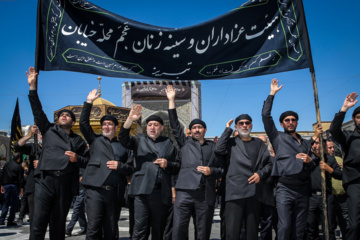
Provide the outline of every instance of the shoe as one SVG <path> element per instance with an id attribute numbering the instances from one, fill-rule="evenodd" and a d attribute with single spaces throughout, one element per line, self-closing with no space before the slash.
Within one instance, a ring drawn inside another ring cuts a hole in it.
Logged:
<path id="1" fill-rule="evenodd" d="M 8 222 L 7 225 L 8 227 L 17 226 L 18 226 L 17 223 L 13 222 Z"/>
<path id="2" fill-rule="evenodd" d="M 23 219 L 19 218 L 16 220 L 16 224 L 17 223 L 21 225 L 23 224 Z"/>
<path id="3" fill-rule="evenodd" d="M 68 236 L 72 236 L 72 233 L 70 232 L 73 232 L 67 229 L 65 231 L 65 235 Z"/>
<path id="4" fill-rule="evenodd" d="M 81 231 L 76 234 L 77 235 L 85 235 L 86 233 L 86 229 L 85 229 Z"/>

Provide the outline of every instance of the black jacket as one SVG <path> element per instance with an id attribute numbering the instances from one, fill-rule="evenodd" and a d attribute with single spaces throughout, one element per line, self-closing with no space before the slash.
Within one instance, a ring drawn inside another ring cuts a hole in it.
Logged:
<path id="1" fill-rule="evenodd" d="M 331 155 L 324 154 L 324 160 L 332 169 L 333 167 L 333 173 L 330 174 L 329 172 L 325 171 L 326 178 L 326 184 L 327 194 L 331 194 L 332 192 L 332 178 L 334 178 L 340 180 L 342 179 L 342 173 L 341 168 L 334 157 L 330 156 Z M 322 191 L 321 178 L 321 170 L 319 164 L 321 159 L 318 157 L 313 153 L 312 153 L 311 157 L 314 164 L 315 165 L 311 173 L 311 188 L 313 192 Z"/>
<path id="2" fill-rule="evenodd" d="M 346 112 L 340 112 L 336 113 L 329 130 L 336 142 L 337 142 L 341 145 L 343 149 L 345 154 L 343 166 L 343 184 L 346 188 L 346 185 L 354 181 L 360 181 L 360 132 L 356 130 L 351 131 L 347 130 L 342 131 L 341 128 Z"/>
<path id="3" fill-rule="evenodd" d="M 36 124 L 43 136 L 43 146 L 38 165 L 35 171 L 35 177 L 45 171 L 60 171 L 72 173 L 73 181 L 73 186 L 70 186 L 72 190 L 73 194 L 77 195 L 79 190 L 79 167 L 85 168 L 88 161 L 88 149 L 84 140 L 78 135 L 72 132 L 69 134 L 59 126 L 50 122 L 44 112 L 36 90 L 30 90 L 29 98 Z M 74 151 L 77 155 L 77 162 L 73 163 L 69 161 L 69 156 L 65 155 L 65 151 Z"/>
<path id="4" fill-rule="evenodd" d="M 111 142 L 108 138 L 102 135 L 96 135 L 90 125 L 89 120 L 92 104 L 85 102 L 82 111 L 80 119 L 80 130 L 90 146 L 90 159 L 83 175 L 81 183 L 88 186 L 98 187 L 102 186 L 110 174 L 115 170 L 110 170 L 107 166 L 107 161 L 114 160 L 118 161 L 118 166 L 116 171 L 117 175 L 115 175 L 118 181 L 117 184 L 124 188 L 127 184 L 126 176 L 132 175 L 134 169 L 131 154 L 132 153 L 125 148 L 116 140 Z M 115 156 L 113 149 L 112 144 L 116 146 L 120 156 Z"/>
<path id="5" fill-rule="evenodd" d="M 296 156 L 299 153 L 305 153 L 310 155 L 312 143 L 314 142 L 313 139 L 307 140 L 303 139 L 299 134 L 297 137 L 301 141 L 301 145 L 296 138 L 289 134 L 284 132 L 278 132 L 272 117 L 271 112 L 274 96 L 269 95 L 264 103 L 262 111 L 262 118 L 264 125 L 265 130 L 269 138 L 274 150 L 275 154 L 275 160 L 273 166 L 272 172 L 272 176 L 286 176 L 295 177 L 299 174 L 304 171 L 307 179 L 306 182 L 310 181 L 310 164 L 304 163 L 302 159 L 297 159 Z"/>
<path id="6" fill-rule="evenodd" d="M 260 145 L 260 150 L 253 169 L 252 162 L 247 153 L 243 142 L 240 137 L 230 138 L 233 131 L 231 128 L 226 128 L 216 145 L 215 152 L 226 157 L 226 170 L 227 168 L 225 199 L 227 201 L 253 197 L 264 204 L 273 205 L 274 201 L 272 193 L 266 194 L 263 188 L 270 187 L 265 184 L 265 180 L 271 175 L 272 164 L 270 161 L 270 155 L 266 146 L 262 140 L 254 137 L 255 142 Z M 256 172 L 260 178 L 260 182 L 257 184 L 249 184 L 248 180 Z"/>
<path id="7" fill-rule="evenodd" d="M 190 190 L 194 190 L 198 188 L 203 174 L 197 171 L 197 166 L 203 166 L 202 152 L 200 143 L 196 140 L 191 137 L 186 137 L 181 127 L 177 116 L 176 109 L 168 109 L 169 114 L 170 124 L 175 138 L 178 144 L 181 149 L 181 167 L 175 187 L 177 189 Z M 212 153 L 210 160 L 207 166 L 209 167 L 211 173 L 209 176 L 205 176 L 206 183 L 205 186 L 205 197 L 208 204 L 212 206 L 215 204 L 216 194 L 216 180 L 222 177 L 223 171 L 222 157 L 215 153 L 215 143 L 211 141 L 205 140 L 211 145 Z"/>
<path id="8" fill-rule="evenodd" d="M 2 173 L 0 181 L 0 185 L 5 186 L 5 185 L 9 185 L 11 184 L 16 185 L 21 188 L 23 188 L 23 184 L 24 172 L 20 162 L 19 163 L 13 160 L 8 161 L 10 162 L 5 163 Z"/>
<path id="9" fill-rule="evenodd" d="M 172 187 L 171 175 L 177 174 L 180 168 L 180 164 L 177 158 L 177 149 L 169 138 L 160 136 L 156 139 L 156 142 L 161 142 L 164 146 L 163 153 L 159 154 L 156 148 L 154 141 L 146 135 L 140 134 L 134 137 L 129 135 L 131 130 L 121 127 L 119 134 L 119 140 L 123 146 L 134 151 L 133 152 L 135 161 L 135 171 L 132 178 L 128 194 L 134 196 L 143 194 L 147 195 L 152 193 L 156 183 L 158 173 L 160 170 L 162 175 L 161 182 L 161 190 L 162 204 L 171 205 L 172 198 L 171 185 Z M 159 165 L 152 163 L 159 158 L 165 158 L 167 161 L 167 168 L 165 169 L 159 168 Z"/>
<path id="10" fill-rule="evenodd" d="M 19 146 L 18 141 L 14 143 L 14 150 L 17 152 L 21 152 L 21 153 L 29 156 L 28 176 L 27 176 L 24 188 L 24 192 L 25 194 L 29 194 L 34 193 L 35 189 L 35 185 L 34 174 L 35 170 L 33 162 L 34 160 L 38 160 L 36 154 L 40 155 L 41 151 L 41 147 L 37 144 L 31 143 L 27 143 L 23 146 Z"/>

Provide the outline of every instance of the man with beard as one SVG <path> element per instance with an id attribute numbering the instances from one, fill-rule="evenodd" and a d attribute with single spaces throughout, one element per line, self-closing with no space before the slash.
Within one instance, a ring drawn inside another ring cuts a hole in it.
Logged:
<path id="1" fill-rule="evenodd" d="M 319 139 L 316 139 L 312 147 L 312 152 L 311 156 L 314 166 L 311 172 L 311 188 L 312 192 L 309 201 L 309 208 L 307 222 L 307 239 L 311 240 L 318 238 L 319 227 L 319 220 L 322 225 L 322 229 L 325 229 L 324 217 L 323 212 L 324 210 L 322 193 L 321 176 L 321 170 L 325 171 L 327 207 L 328 225 L 329 235 L 331 240 L 335 240 L 335 230 L 332 223 L 333 219 L 334 198 L 331 192 L 332 190 L 332 185 L 331 178 L 342 179 L 342 172 L 340 167 L 337 163 L 334 157 L 324 153 L 324 162 L 320 161 L 320 146 Z M 324 150 L 326 145 L 326 141 L 323 141 Z"/>
<path id="2" fill-rule="evenodd" d="M 253 240 L 258 239 L 259 224 L 262 210 L 262 203 L 269 204 L 273 198 L 272 193 L 266 195 L 263 189 L 265 180 L 270 176 L 272 165 L 270 161 L 270 155 L 265 144 L 261 139 L 251 137 L 250 135 L 252 128 L 252 118 L 247 114 L 241 114 L 235 120 L 235 127 L 239 134 L 238 137 L 230 138 L 232 131 L 231 126 L 233 119 L 228 122 L 224 132 L 218 141 L 215 148 L 215 152 L 225 157 L 227 173 L 226 175 L 225 208 L 226 236 L 226 240 L 235 240 L 240 239 L 242 224 L 245 223 L 245 234 L 247 240 Z"/>
<path id="3" fill-rule="evenodd" d="M 149 232 L 150 227 L 152 239 L 163 239 L 166 222 L 169 209 L 172 203 L 171 176 L 178 173 L 180 166 L 177 157 L 177 149 L 170 139 L 160 135 L 164 128 L 163 121 L 159 116 L 153 115 L 149 116 L 146 120 L 146 134 L 139 134 L 134 137 L 129 135 L 132 123 L 140 119 L 142 106 L 138 105 L 134 105 L 127 119 L 120 129 L 119 135 L 119 139 L 123 146 L 129 149 L 133 150 L 135 159 L 135 171 L 132 177 L 131 183 L 128 194 L 135 197 L 134 201 L 135 221 L 132 239 L 148 239 Z"/>
<path id="4" fill-rule="evenodd" d="M 86 167 L 88 159 L 88 149 L 83 139 L 78 135 L 72 132 L 71 128 L 75 123 L 76 119 L 73 112 L 65 109 L 58 112 L 58 124 L 50 123 L 42 108 L 37 92 L 37 74 L 32 66 L 27 74 L 29 87 L 29 98 L 36 124 L 43 137 L 43 146 L 38 165 L 35 171 L 35 188 L 33 230 L 30 234 L 30 239 L 44 239 L 48 222 L 50 226 L 50 239 L 64 239 L 66 218 L 74 195 L 77 195 L 79 191 L 79 167 Z"/>
<path id="5" fill-rule="evenodd" d="M 183 240 L 188 238 L 188 234 L 189 222 L 192 215 L 195 211 L 195 218 L 197 239 L 209 239 L 210 235 L 216 197 L 216 179 L 221 177 L 223 171 L 221 161 L 215 153 L 215 143 L 204 139 L 206 131 L 206 123 L 199 119 L 192 120 L 189 126 L 191 135 L 186 137 L 178 119 L 175 106 L 175 89 L 169 84 L 166 91 L 169 102 L 169 114 L 170 124 L 175 138 L 181 150 L 181 167 L 175 187 L 177 193 L 174 206 L 173 232 L 172 236 L 174 240 Z"/>
<path id="6" fill-rule="evenodd" d="M 275 95 L 283 86 L 278 86 L 278 80 L 273 79 L 271 83 L 271 91 L 263 106 L 262 113 L 262 118 L 266 132 L 274 149 L 275 155 L 275 159 L 272 171 L 272 176 L 278 177 L 278 183 L 276 189 L 276 203 L 278 215 L 278 239 L 303 239 L 306 225 L 308 206 L 308 202 L 310 191 L 310 173 L 311 167 L 309 163 L 311 162 L 310 154 L 312 142 L 320 135 L 320 132 L 316 132 L 312 139 L 308 140 L 303 139 L 300 135 L 296 133 L 296 128 L 298 124 L 298 114 L 292 111 L 287 111 L 281 114 L 279 119 L 281 128 L 284 128 L 285 132 L 279 132 L 276 127 L 271 114 L 272 105 Z"/>
<path id="7" fill-rule="evenodd" d="M 93 103 L 100 96 L 95 88 L 89 94 L 86 101 L 84 103 L 80 119 L 80 129 L 90 147 L 90 159 L 83 175 L 81 183 L 85 186 L 86 191 L 85 196 L 86 210 L 88 221 L 86 239 L 118 239 L 118 220 L 120 215 L 122 198 L 124 195 L 127 182 L 126 176 L 132 175 L 133 169 L 131 154 L 118 140 L 116 136 L 118 121 L 114 115 L 105 115 L 100 119 L 102 134 L 97 136 L 90 125 L 89 119 Z"/>
<path id="8" fill-rule="evenodd" d="M 340 143 L 345 153 L 343 169 L 343 184 L 347 194 L 347 205 L 349 213 L 349 223 L 350 225 L 347 234 L 347 239 L 360 239 L 360 165 L 360 107 L 358 107 L 353 111 L 352 118 L 356 127 L 353 131 L 347 130 L 342 130 L 342 125 L 346 112 L 359 101 L 355 99 L 358 97 L 358 93 L 352 93 L 347 95 L 339 112 L 336 113 L 329 130 L 335 140 Z"/>

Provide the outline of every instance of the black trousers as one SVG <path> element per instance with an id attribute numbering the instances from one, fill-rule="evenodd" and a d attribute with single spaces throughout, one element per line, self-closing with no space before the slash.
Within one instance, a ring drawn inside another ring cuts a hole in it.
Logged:
<path id="1" fill-rule="evenodd" d="M 354 183 L 348 185 L 346 190 L 347 194 L 347 205 L 349 216 L 349 226 L 348 231 L 346 237 L 346 239 L 350 240 L 355 239 L 360 239 L 360 183 Z"/>
<path id="2" fill-rule="evenodd" d="M 323 224 L 322 225 L 322 229 L 324 229 L 324 223 L 323 204 L 323 200 L 322 195 L 317 195 L 316 193 L 312 193 L 311 197 L 309 199 L 309 208 L 307 222 L 307 238 L 308 240 L 317 239 L 319 235 L 319 223 Z M 334 198 L 332 194 L 327 193 L 327 208 L 329 235 L 330 240 L 335 240 L 335 230 L 334 230 L 332 221 L 333 221 Z"/>
<path id="3" fill-rule="evenodd" d="M 302 240 L 304 239 L 304 234 L 307 222 L 309 191 L 310 193 L 310 185 L 287 186 L 279 182 L 276 188 L 276 202 L 278 217 L 278 227 L 277 238 L 283 240 L 287 240 L 291 239 Z"/>
<path id="4" fill-rule="evenodd" d="M 147 195 L 141 195 L 135 196 L 134 203 L 134 216 L 135 220 L 133 233 L 132 240 L 139 240 L 148 239 L 149 233 L 149 226 L 151 230 L 151 235 L 153 240 L 162 240 L 163 238 L 165 228 L 169 209 L 170 206 L 162 203 L 161 198 L 161 189 L 154 189 L 151 194 Z"/>
<path id="5" fill-rule="evenodd" d="M 25 193 L 24 196 L 21 198 L 20 202 L 20 206 L 19 219 L 23 220 L 26 214 L 29 213 L 28 202 L 28 197 Z"/>
<path id="6" fill-rule="evenodd" d="M 30 234 L 30 240 L 43 240 L 45 237 L 47 226 L 49 223 L 50 239 L 65 239 L 65 230 L 66 218 L 72 201 L 73 195 L 71 188 L 72 186 L 74 177 L 70 174 L 60 176 L 56 176 L 45 174 L 40 178 L 36 178 L 35 181 L 34 215 L 32 227 L 33 228 Z"/>
<path id="7" fill-rule="evenodd" d="M 242 225 L 245 224 L 245 235 L 247 240 L 258 240 L 258 233 L 261 214 L 261 210 L 262 204 L 257 200 L 253 196 L 248 198 L 240 199 L 235 200 L 227 201 L 225 205 L 226 236 L 226 240 L 239 240 L 241 235 Z"/>
<path id="8" fill-rule="evenodd" d="M 347 200 L 346 194 L 342 194 L 344 195 L 334 195 L 334 211 L 332 225 L 333 223 L 333 229 L 336 229 L 337 225 L 339 225 L 342 235 L 343 240 L 346 240 L 347 230 L 349 223 L 349 215 L 346 203 L 346 198 Z"/>
<path id="9" fill-rule="evenodd" d="M 32 231 L 33 227 L 32 228 L 33 224 L 34 208 L 34 195 L 35 195 L 34 193 L 30 193 L 28 196 L 28 200 L 29 214 L 30 228 L 30 232 Z"/>
<path id="10" fill-rule="evenodd" d="M 201 188 L 194 190 L 177 190 L 177 194 L 174 205 L 174 210 L 173 229 L 172 240 L 181 240 L 188 239 L 188 232 L 189 224 L 191 216 L 195 213 L 195 221 L 196 225 L 195 227 L 197 236 L 196 238 L 200 240 L 206 239 L 210 238 L 212 223 L 213 216 L 214 212 L 214 206 L 209 206 L 205 198 L 205 188 Z"/>
<path id="11" fill-rule="evenodd" d="M 273 222 L 273 218 L 274 206 L 263 204 L 262 205 L 262 211 L 261 215 L 260 226 L 261 230 L 260 231 L 260 235 L 262 240 L 272 240 L 272 234 Z"/>
<path id="12" fill-rule="evenodd" d="M 106 190 L 102 188 L 98 187 L 86 187 L 85 192 L 85 201 L 88 224 L 87 225 L 86 239 L 91 240 L 112 240 L 118 238 L 118 223 L 120 212 L 120 204 L 121 204 L 118 193 L 118 189 L 116 187 L 110 190 Z"/>

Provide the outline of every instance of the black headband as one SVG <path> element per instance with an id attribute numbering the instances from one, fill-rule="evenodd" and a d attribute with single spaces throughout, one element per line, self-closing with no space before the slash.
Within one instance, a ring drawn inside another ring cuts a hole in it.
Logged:
<path id="1" fill-rule="evenodd" d="M 162 118 L 159 118 L 161 117 L 154 115 L 149 116 L 146 120 L 146 124 L 147 123 L 151 121 L 156 121 L 160 123 L 162 126 L 164 124 Z"/>
<path id="2" fill-rule="evenodd" d="M 296 119 L 297 120 L 299 119 L 298 114 L 296 112 L 292 111 L 288 111 L 284 112 L 281 114 L 279 120 L 281 124 L 285 118 L 289 116 L 294 116 Z"/>
<path id="3" fill-rule="evenodd" d="M 70 114 L 70 115 L 72 119 L 72 121 L 76 122 L 76 118 L 74 114 L 71 110 L 65 109 L 61 110 L 57 113 L 58 118 L 60 118 L 60 115 L 65 112 Z"/>
<path id="4" fill-rule="evenodd" d="M 198 124 L 202 125 L 205 129 L 207 128 L 205 122 L 199 119 L 196 119 L 192 120 L 189 126 L 189 129 L 191 129 L 193 125 Z"/>
<path id="5" fill-rule="evenodd" d="M 115 116 L 111 115 L 107 115 L 103 116 L 100 120 L 101 126 L 103 122 L 103 121 L 108 120 L 113 122 L 116 127 L 118 125 L 118 121 Z"/>

